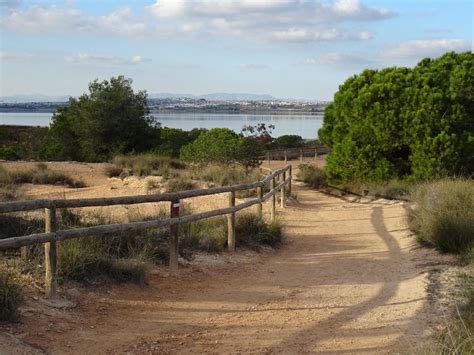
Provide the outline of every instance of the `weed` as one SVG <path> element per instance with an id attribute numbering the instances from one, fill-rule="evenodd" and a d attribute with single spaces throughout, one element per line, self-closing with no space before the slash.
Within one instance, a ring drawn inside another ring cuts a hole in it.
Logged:
<path id="1" fill-rule="evenodd" d="M 416 203 L 416 207 L 410 214 L 410 226 L 417 234 L 421 243 L 426 243 L 435 247 L 442 252 L 464 253 L 469 251 L 474 245 L 474 182 L 470 180 L 459 179 L 455 180 L 445 179 L 434 182 L 430 182 L 420 185 L 413 194 L 413 199 Z"/>
<path id="2" fill-rule="evenodd" d="M 20 285 L 16 279 L 14 273 L 10 270 L 0 270 L 0 320 L 5 321 L 18 321 L 20 316 L 19 307 L 24 303 L 24 299 Z"/>
<path id="3" fill-rule="evenodd" d="M 324 171 L 311 165 L 307 164 L 302 164 L 298 166 L 299 171 L 297 177 L 311 187 L 318 189 L 322 188 L 326 186 L 326 177 Z"/>

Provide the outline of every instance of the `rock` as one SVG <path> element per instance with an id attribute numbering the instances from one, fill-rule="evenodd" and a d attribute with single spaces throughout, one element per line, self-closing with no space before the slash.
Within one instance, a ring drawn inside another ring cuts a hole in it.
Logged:
<path id="1" fill-rule="evenodd" d="M 72 288 L 70 289 L 69 289 L 65 292 L 70 296 L 76 298 L 80 296 L 80 291 L 76 288 Z"/>
<path id="2" fill-rule="evenodd" d="M 69 309 L 74 308 L 78 305 L 76 303 L 65 299 L 56 298 L 58 299 L 40 299 L 39 302 L 49 307 L 55 308 L 58 309 Z"/>

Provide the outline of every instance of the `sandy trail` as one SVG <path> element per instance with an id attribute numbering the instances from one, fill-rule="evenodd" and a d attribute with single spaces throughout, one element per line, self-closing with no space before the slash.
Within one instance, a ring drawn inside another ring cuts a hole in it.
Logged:
<path id="1" fill-rule="evenodd" d="M 369 203 L 353 203 L 319 193 L 300 186 L 295 186 L 299 202 L 291 202 L 287 209 L 277 211 L 285 226 L 286 244 L 276 252 L 265 253 L 252 261 L 218 266 L 211 272 L 191 272 L 182 268 L 177 275 L 153 275 L 149 288 L 141 290 L 131 286 L 114 288 L 113 294 L 100 300 L 99 304 L 82 305 L 80 310 L 90 318 L 59 333 L 48 333 L 30 340 L 51 353 L 152 353 L 371 353 L 375 354 L 407 351 L 424 339 L 436 323 L 439 311 L 430 304 L 427 288 L 430 267 L 439 260 L 434 252 L 417 248 L 405 222 L 406 207 L 403 203 L 381 200 Z"/>

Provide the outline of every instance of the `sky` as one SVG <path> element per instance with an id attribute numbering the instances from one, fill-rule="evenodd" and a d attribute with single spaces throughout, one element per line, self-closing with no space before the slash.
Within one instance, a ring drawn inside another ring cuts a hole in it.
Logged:
<path id="1" fill-rule="evenodd" d="M 473 0 L 430 1 L 426 0 L 217 0 L 128 0 L 77 0 L 53 1 L 0 0 L 0 97 L 24 94 L 67 95 L 77 96 L 87 91 L 87 84 L 95 79 L 104 80 L 120 74 L 132 79 L 134 89 L 154 93 L 203 94 L 216 92 L 269 94 L 276 97 L 312 100 L 331 100 L 338 87 L 344 80 L 366 68 L 382 68 L 390 66 L 412 66 L 425 57 L 436 57 L 448 51 L 472 51 L 474 30 L 473 21 Z"/>

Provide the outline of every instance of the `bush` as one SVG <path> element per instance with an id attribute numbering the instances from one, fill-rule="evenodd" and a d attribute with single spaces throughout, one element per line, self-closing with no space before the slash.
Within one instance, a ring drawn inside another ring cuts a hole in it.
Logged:
<path id="1" fill-rule="evenodd" d="M 10 172 L 0 166 L 0 185 L 6 185 L 30 183 L 35 184 L 62 185 L 66 185 L 73 188 L 78 188 L 85 187 L 85 185 L 82 181 L 76 180 L 63 173 L 49 169 L 44 163 L 37 163 L 37 168 L 23 171 L 14 171 Z"/>
<path id="2" fill-rule="evenodd" d="M 7 270 L 0 270 L 0 321 L 18 321 L 20 316 L 19 308 L 24 302 L 24 298 L 22 292 L 21 287 L 15 279 L 14 275 L 11 271 Z"/>
<path id="3" fill-rule="evenodd" d="M 113 163 L 117 168 L 126 169 L 134 175 L 138 176 L 155 175 L 161 175 L 159 176 L 167 175 L 171 169 L 184 169 L 186 166 L 182 161 L 165 156 L 161 156 L 149 153 L 148 154 L 132 155 L 123 155 L 117 156 L 113 159 Z"/>
<path id="4" fill-rule="evenodd" d="M 195 185 L 195 183 L 191 180 L 183 176 L 179 176 L 177 177 L 172 179 L 167 182 L 166 192 L 176 192 L 194 189 Z"/>
<path id="5" fill-rule="evenodd" d="M 224 250 L 227 244 L 227 221 L 225 217 L 217 217 L 215 218 L 206 219 L 191 223 L 184 224 L 180 226 L 179 231 L 180 235 L 179 244 L 182 254 L 188 251 L 195 250 L 199 250 L 216 253 Z"/>
<path id="6" fill-rule="evenodd" d="M 242 246 L 257 247 L 261 245 L 266 245 L 274 247 L 279 245 L 282 241 L 282 228 L 280 223 L 275 221 L 268 224 L 254 213 L 243 213 L 241 214 L 237 214 L 236 227 L 236 244 Z"/>
<path id="7" fill-rule="evenodd" d="M 123 170 L 123 169 L 114 165 L 110 165 L 105 168 L 105 174 L 110 178 L 114 177 L 118 177 L 122 174 Z"/>
<path id="8" fill-rule="evenodd" d="M 413 199 L 417 206 L 410 215 L 410 223 L 411 227 L 417 234 L 421 242 L 434 246 L 439 250 L 443 252 L 449 252 L 460 253 L 467 252 L 474 244 L 474 181 L 461 179 L 453 180 L 445 179 L 436 182 L 426 183 L 419 186 L 413 195 Z"/>
<path id="9" fill-rule="evenodd" d="M 304 145 L 304 141 L 302 137 L 298 135 L 282 135 L 275 139 L 273 142 L 277 147 L 282 148 L 296 148 L 300 147 Z"/>
<path id="10" fill-rule="evenodd" d="M 219 186 L 229 186 L 238 184 L 249 183 L 261 180 L 264 176 L 257 170 L 246 171 L 246 169 L 237 165 L 233 166 L 217 164 L 209 164 L 204 166 L 194 168 L 191 173 L 193 178 L 195 179 L 214 183 Z"/>
<path id="11" fill-rule="evenodd" d="M 332 183 L 345 183 L 355 181 L 375 181 L 380 182 L 396 178 L 403 179 L 422 180 L 443 176 L 470 176 L 474 171 L 474 132 L 471 119 L 474 115 L 473 97 L 474 69 L 474 54 L 470 52 L 459 53 L 451 52 L 435 59 L 425 58 L 413 68 L 397 67 L 374 70 L 368 69 L 347 79 L 339 88 L 332 103 L 325 109 L 323 127 L 319 130 L 318 135 L 323 143 L 332 148 L 327 160 L 326 173 Z"/>
<path id="12" fill-rule="evenodd" d="M 326 186 L 326 179 L 324 171 L 315 167 L 311 165 L 306 164 L 302 164 L 298 166 L 299 170 L 297 177 L 308 185 L 313 188 L 318 188 L 316 189 L 322 188 Z"/>

